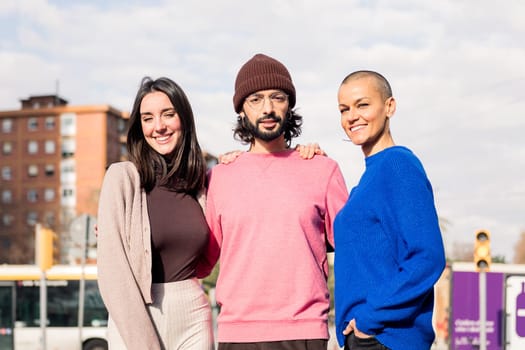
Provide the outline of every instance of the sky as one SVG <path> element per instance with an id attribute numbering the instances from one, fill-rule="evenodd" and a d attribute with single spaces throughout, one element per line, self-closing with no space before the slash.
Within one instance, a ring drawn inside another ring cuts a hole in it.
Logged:
<path id="1" fill-rule="evenodd" d="M 347 73 L 360 69 L 376 70 L 386 76 L 392 86 L 398 108 L 390 124 L 395 142 L 413 150 L 423 163 L 434 190 L 438 213 L 447 223 L 442 234 L 449 254 L 458 246 L 474 247 L 474 233 L 479 229 L 490 230 L 493 255 L 503 256 L 512 263 L 515 246 L 525 228 L 525 14 L 525 4 L 520 0 L 491 1 L 363 0 L 273 0 L 254 2 L 235 0 L 211 1 L 112 0 L 78 1 L 56 0 L 1 0 L 0 7 L 0 110 L 18 110 L 21 100 L 33 95 L 59 94 L 72 105 L 107 104 L 124 111 L 129 111 L 142 76 L 169 76 L 183 87 L 193 106 L 201 147 L 215 155 L 246 147 L 233 139 L 232 129 L 236 119 L 232 103 L 234 81 L 239 68 L 256 53 L 265 53 L 284 63 L 291 73 L 297 92 L 297 112 L 304 116 L 303 132 L 295 143 L 318 142 L 328 155 L 339 163 L 349 189 L 356 185 L 364 169 L 363 155 L 359 147 L 349 142 L 341 127 L 337 103 L 337 88 Z"/>

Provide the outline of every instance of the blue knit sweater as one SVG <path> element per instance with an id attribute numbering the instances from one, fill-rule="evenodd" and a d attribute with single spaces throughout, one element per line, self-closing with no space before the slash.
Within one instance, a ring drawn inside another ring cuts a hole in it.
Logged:
<path id="1" fill-rule="evenodd" d="M 432 187 L 419 160 L 409 149 L 399 146 L 394 146 L 366 158 L 366 169 L 357 186 L 353 188 L 347 202 L 335 219 L 335 304 L 337 337 L 340 345 L 344 343 L 343 331 L 350 320 L 355 318 L 357 327 L 362 332 L 375 335 L 382 344 L 393 350 L 422 350 L 429 349 L 434 339 L 432 320 L 434 296 L 433 287 L 445 267 L 444 249 L 434 202 Z"/>

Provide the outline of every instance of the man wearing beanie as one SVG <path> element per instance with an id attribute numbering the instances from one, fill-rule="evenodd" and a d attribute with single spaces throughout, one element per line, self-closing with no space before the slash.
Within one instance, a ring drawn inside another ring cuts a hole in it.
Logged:
<path id="1" fill-rule="evenodd" d="M 327 244 L 333 245 L 333 219 L 346 200 L 348 195 L 342 174 L 336 162 L 329 158 L 317 156 L 310 160 L 304 160 L 290 147 L 292 139 L 301 133 L 302 117 L 293 110 L 296 102 L 296 91 L 288 70 L 282 63 L 266 55 L 257 54 L 242 66 L 235 81 L 234 108 L 238 116 L 233 136 L 249 146 L 248 152 L 243 153 L 231 164 L 219 164 L 212 169 L 209 183 L 206 214 L 211 234 L 206 256 L 208 260 L 201 273 L 209 272 L 220 255 L 220 270 L 215 294 L 221 310 L 218 319 L 218 334 L 219 350 L 243 350 L 247 349 L 266 350 L 326 350 L 329 336 L 327 322 L 329 307 L 329 293 L 326 282 L 328 271 L 326 250 Z"/>

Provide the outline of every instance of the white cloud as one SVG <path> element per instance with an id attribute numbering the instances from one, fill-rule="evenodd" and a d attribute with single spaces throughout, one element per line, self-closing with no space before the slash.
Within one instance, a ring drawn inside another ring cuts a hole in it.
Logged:
<path id="1" fill-rule="evenodd" d="M 525 126 L 523 93 L 525 86 L 524 4 L 517 0 L 506 1 L 504 5 L 486 0 L 474 3 L 453 1 L 325 1 L 273 0 L 256 4 L 235 0 L 228 0 L 214 6 L 192 1 L 84 1 L 9 0 L 0 2 L 0 29 L 3 35 L 0 45 L 0 109 L 19 109 L 19 99 L 30 95 L 52 93 L 59 79 L 59 93 L 72 104 L 93 104 L 108 103 L 120 109 L 129 109 L 140 80 L 144 75 L 172 77 L 186 90 L 194 107 L 201 144 L 210 151 L 217 154 L 242 146 L 233 140 L 231 131 L 235 118 L 231 99 L 235 74 L 242 64 L 257 52 L 270 54 L 285 63 L 291 72 L 298 91 L 298 107 L 305 120 L 301 142 L 316 141 L 341 165 L 349 187 L 356 183 L 363 169 L 361 150 L 349 143 L 339 125 L 336 97 L 338 85 L 347 73 L 362 68 L 378 70 L 390 80 L 399 103 L 392 125 L 395 141 L 410 147 L 420 156 L 434 185 L 439 213 L 451 222 L 446 238 L 448 243 L 472 241 L 475 229 L 486 228 L 492 230 L 494 252 L 512 259 L 514 244 L 525 229 L 525 191 L 522 178 L 525 171 L 525 142 L 522 134 Z"/>

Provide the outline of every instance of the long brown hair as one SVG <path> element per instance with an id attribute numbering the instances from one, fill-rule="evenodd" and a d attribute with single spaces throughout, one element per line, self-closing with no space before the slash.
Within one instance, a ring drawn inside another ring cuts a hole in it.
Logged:
<path id="1" fill-rule="evenodd" d="M 142 187 L 148 192 L 152 190 L 156 183 L 169 187 L 176 191 L 185 192 L 194 196 L 205 186 L 206 170 L 206 163 L 197 139 L 193 113 L 188 99 L 181 87 L 169 78 L 163 77 L 154 80 L 149 77 L 144 77 L 136 96 L 130 118 L 130 123 L 127 136 L 127 145 L 130 161 L 134 163 L 140 175 Z M 159 91 L 165 93 L 169 98 L 180 118 L 182 131 L 173 152 L 165 156 L 161 155 L 148 145 L 143 134 L 141 123 L 140 110 L 142 100 L 148 93 Z"/>

